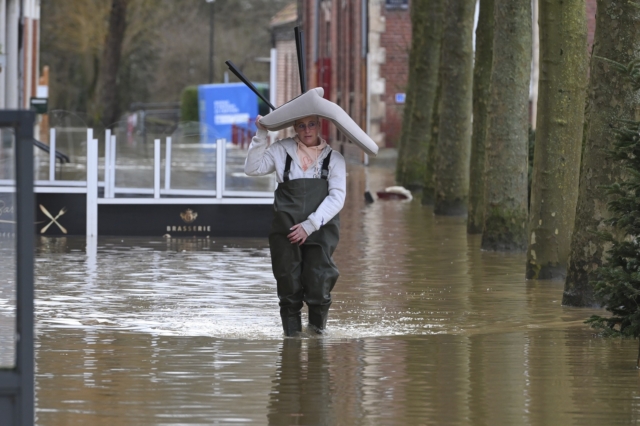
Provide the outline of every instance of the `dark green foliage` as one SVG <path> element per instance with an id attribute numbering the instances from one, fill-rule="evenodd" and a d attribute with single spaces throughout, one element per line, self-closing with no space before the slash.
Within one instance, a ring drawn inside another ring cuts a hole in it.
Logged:
<path id="1" fill-rule="evenodd" d="M 188 86 L 181 92 L 180 109 L 180 120 L 184 122 L 185 121 L 199 121 L 198 102 L 198 86 Z"/>
<path id="2" fill-rule="evenodd" d="M 640 59 L 635 59 L 630 62 L 626 66 L 620 63 L 600 56 L 596 56 L 596 58 L 609 63 L 617 70 L 628 77 L 631 82 L 633 83 L 633 91 L 640 90 Z"/>
<path id="3" fill-rule="evenodd" d="M 592 327 L 602 329 L 606 334 L 633 337 L 640 337 L 640 122 L 621 121 L 623 127 L 614 130 L 616 139 L 611 150 L 608 154 L 613 161 L 619 161 L 625 168 L 625 180 L 606 187 L 606 193 L 609 197 L 608 209 L 613 216 L 605 222 L 612 227 L 613 232 L 599 232 L 598 234 L 603 240 L 612 244 L 604 264 L 594 272 L 596 297 L 613 316 L 607 317 L 594 315 L 587 321 Z"/>

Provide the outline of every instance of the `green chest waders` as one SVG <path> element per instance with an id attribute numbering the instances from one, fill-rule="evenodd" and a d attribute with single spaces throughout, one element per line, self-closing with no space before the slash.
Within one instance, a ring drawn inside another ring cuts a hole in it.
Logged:
<path id="1" fill-rule="evenodd" d="M 277 291 L 284 332 L 287 337 L 301 331 L 301 311 L 304 301 L 309 309 L 309 323 L 316 331 L 321 332 L 325 329 L 328 311 L 331 304 L 331 292 L 339 276 L 339 272 L 331 257 L 339 241 L 339 216 L 337 215 L 310 235 L 303 245 L 292 244 L 286 236 L 292 232 L 291 227 L 304 221 L 316 210 L 328 194 L 328 169 L 331 153 L 323 161 L 321 178 L 317 179 L 308 178 L 288 180 L 292 158 L 287 154 L 283 183 L 279 184 L 274 195 L 274 217 L 269 236 L 269 242 L 274 276 L 277 282 Z"/>

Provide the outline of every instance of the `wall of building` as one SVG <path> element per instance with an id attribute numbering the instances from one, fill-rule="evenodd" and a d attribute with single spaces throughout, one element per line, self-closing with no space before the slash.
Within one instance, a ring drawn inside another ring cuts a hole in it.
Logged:
<path id="1" fill-rule="evenodd" d="M 382 9 L 382 15 L 385 19 L 385 30 L 380 37 L 380 45 L 385 49 L 386 55 L 385 61 L 380 67 L 381 76 L 385 78 L 385 91 L 382 99 L 386 107 L 385 118 L 381 126 L 381 130 L 385 135 L 385 146 L 390 147 L 395 147 L 400 136 L 402 118 L 403 104 L 396 102 L 396 94 L 405 93 L 408 77 L 408 63 L 411 40 L 411 22 L 409 9 L 388 9 L 383 4 Z"/>
<path id="2" fill-rule="evenodd" d="M 384 100 L 384 96 L 386 92 L 386 79 L 382 74 L 381 66 L 386 62 L 386 50 L 381 44 L 381 40 L 386 28 L 386 21 L 383 14 L 384 0 L 369 0 L 368 21 L 368 59 L 367 64 L 368 104 L 369 108 L 368 113 L 368 129 L 365 129 L 378 146 L 382 147 L 386 146 L 386 136 L 382 128 L 383 124 L 386 119 L 386 104 Z"/>

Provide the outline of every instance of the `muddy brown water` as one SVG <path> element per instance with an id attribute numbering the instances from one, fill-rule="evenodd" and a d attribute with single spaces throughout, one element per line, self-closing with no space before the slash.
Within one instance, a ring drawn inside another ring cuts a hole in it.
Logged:
<path id="1" fill-rule="evenodd" d="M 335 290 L 326 337 L 282 338 L 266 239 L 181 239 L 99 238 L 93 247 L 81 238 L 39 239 L 36 258 L 36 372 L 37 424 L 42 425 L 152 425 L 212 424 L 327 425 L 605 425 L 637 423 L 640 418 L 640 377 L 635 367 L 636 341 L 598 338 L 582 321 L 596 311 L 561 307 L 562 283 L 524 280 L 525 255 L 481 252 L 479 237 L 466 235 L 465 218 L 436 217 L 418 202 L 378 201 L 365 206 L 363 194 L 367 184 L 372 191 L 393 184 L 393 171 L 388 168 L 349 166 L 348 200 L 342 215 L 342 236 L 335 258 L 342 275 Z"/>

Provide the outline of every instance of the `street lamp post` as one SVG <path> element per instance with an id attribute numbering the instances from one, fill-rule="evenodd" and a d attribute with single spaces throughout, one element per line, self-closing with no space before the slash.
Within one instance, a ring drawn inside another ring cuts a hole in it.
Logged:
<path id="1" fill-rule="evenodd" d="M 215 0 L 206 0 L 206 2 L 210 4 L 210 33 L 209 66 L 209 82 L 212 83 L 214 82 L 213 51 L 214 41 L 214 4 Z"/>

